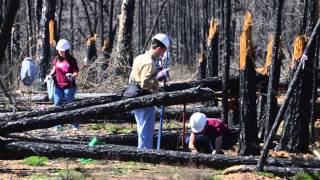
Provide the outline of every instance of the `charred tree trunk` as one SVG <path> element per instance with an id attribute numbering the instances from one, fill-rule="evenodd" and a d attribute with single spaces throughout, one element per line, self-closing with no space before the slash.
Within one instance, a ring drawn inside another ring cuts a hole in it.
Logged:
<path id="1" fill-rule="evenodd" d="M 71 50 L 73 49 L 74 39 L 74 35 L 73 24 L 74 26 L 73 19 L 73 12 L 74 0 L 70 0 L 70 28 L 71 36 L 70 40 L 71 44 L 70 42 L 71 46 Z"/>
<path id="2" fill-rule="evenodd" d="M 203 50 L 200 54 L 198 68 L 198 80 L 206 79 L 206 76 L 207 72 L 206 74 L 207 60 L 205 54 L 205 53 Z"/>
<path id="3" fill-rule="evenodd" d="M 111 145 L 98 145 L 91 147 L 87 145 L 61 144 L 53 144 L 32 142 L 16 141 L 1 141 L 1 152 L 0 157 L 1 159 L 20 158 L 32 155 L 51 157 L 91 158 L 96 159 L 102 159 L 126 161 L 133 161 L 162 164 L 188 166 L 203 166 L 213 168 L 223 168 L 241 164 L 254 165 L 258 159 L 254 157 L 237 157 L 221 155 L 213 156 L 209 154 L 184 152 L 166 150 L 140 149 L 131 146 Z M 276 159 L 272 158 L 268 158 L 267 165 L 274 166 L 292 166 L 306 168 L 319 168 L 320 162 L 317 160 L 311 160 L 307 162 L 303 160 L 289 160 L 278 158 Z"/>
<path id="4" fill-rule="evenodd" d="M 41 83 L 44 80 L 49 71 L 50 65 L 51 64 L 50 59 L 50 52 L 49 33 L 49 21 L 54 19 L 56 7 L 56 0 L 44 0 L 41 19 L 40 24 L 40 29 L 39 33 L 40 33 L 39 39 L 39 43 L 38 45 L 40 49 L 39 48 L 40 60 L 40 70 L 39 74 Z"/>
<path id="5" fill-rule="evenodd" d="M 226 20 L 224 29 L 225 33 L 225 48 L 224 59 L 222 75 L 222 112 L 221 117 L 224 122 L 228 123 L 228 114 L 229 110 L 228 103 L 228 96 L 229 76 L 230 57 L 231 51 L 231 32 L 230 28 L 231 20 L 231 15 L 232 17 L 231 11 L 232 7 L 231 6 L 231 0 L 226 0 L 226 9 L 225 7 L 226 15 Z M 254 90 L 257 88 L 253 88 Z M 253 115 L 253 117 L 255 116 L 257 115 Z M 252 82 L 255 83 L 255 82 L 256 81 Z"/>
<path id="6" fill-rule="evenodd" d="M 206 100 L 210 100 L 216 94 L 208 88 L 194 88 L 192 89 L 175 92 L 165 93 L 160 93 L 152 95 L 148 95 L 136 98 L 133 98 L 115 102 L 100 105 L 81 108 L 69 111 L 64 111 L 59 113 L 53 114 L 54 113 L 28 118 L 24 118 L 13 121 L 2 123 L 0 126 L 0 134 L 5 134 L 14 132 L 18 132 L 36 129 L 46 128 L 61 124 L 64 124 L 78 122 L 84 122 L 88 119 L 93 118 L 97 118 L 102 117 L 106 119 L 107 115 L 114 116 L 120 112 L 124 112 L 139 108 L 146 107 L 154 105 L 158 106 L 162 105 L 167 106 L 175 104 L 181 104 L 197 102 Z"/>
<path id="7" fill-rule="evenodd" d="M 208 38 L 207 45 L 207 65 L 206 69 L 208 77 L 213 77 L 218 76 L 218 58 L 219 50 L 218 52 L 219 36 L 219 25 L 217 21 L 213 18 L 211 20 Z"/>
<path id="8" fill-rule="evenodd" d="M 98 6 L 99 10 L 99 16 L 100 30 L 99 28 L 100 32 L 100 44 L 101 48 L 103 46 L 104 38 L 104 20 L 103 11 L 104 13 L 103 8 L 103 0 L 99 0 L 99 8 Z"/>
<path id="9" fill-rule="evenodd" d="M 63 9 L 64 3 L 63 5 L 63 0 L 60 0 L 59 5 L 59 9 L 58 20 L 57 27 L 58 25 L 57 29 L 57 33 L 56 31 L 57 36 L 56 39 L 60 39 L 61 34 L 61 30 L 62 18 Z"/>
<path id="10" fill-rule="evenodd" d="M 91 98 L 76 102 L 65 104 L 65 105 L 52 108 L 45 110 L 34 110 L 34 111 L 17 114 L 11 115 L 4 117 L 1 118 L 1 121 L 10 121 L 23 118 L 27 118 L 32 117 L 39 116 L 51 113 L 56 113 L 71 110 L 88 107 L 91 106 L 104 104 L 121 100 L 121 96 L 107 96 L 105 97 Z"/>
<path id="11" fill-rule="evenodd" d="M 240 99 L 239 97 L 240 105 L 240 126 L 239 149 L 239 155 L 255 155 L 259 154 L 259 150 L 257 145 L 257 126 L 256 103 L 256 92 L 255 67 L 253 54 L 253 45 L 251 39 L 251 32 L 252 18 L 251 13 L 247 12 L 245 16 L 244 24 L 244 28 L 240 40 L 240 88 Z"/>
<path id="12" fill-rule="evenodd" d="M 308 61 L 305 62 L 305 69 L 302 70 L 300 79 L 298 79 L 297 86 L 293 90 L 293 96 L 296 98 L 291 98 L 289 101 L 290 108 L 287 109 L 285 116 L 285 122 L 283 134 L 278 148 L 280 150 L 287 150 L 291 152 L 307 152 L 309 143 L 309 124 L 310 112 L 311 108 L 310 103 L 312 92 L 312 75 L 311 77 L 312 67 L 309 66 L 312 65 L 314 58 L 308 55 Z M 303 37 L 299 36 L 295 42 L 295 54 L 296 54 L 298 44 L 303 44 L 303 46 L 298 48 L 299 49 L 304 50 L 307 40 Z M 294 66 L 292 72 L 295 73 L 298 67 L 298 62 L 302 55 L 302 50 L 300 55 L 301 56 L 293 60 Z"/>
<path id="13" fill-rule="evenodd" d="M 284 103 L 281 106 L 277 114 L 276 118 L 272 127 L 270 131 L 270 133 L 266 141 L 262 151 L 262 154 L 259 160 L 257 165 L 257 169 L 258 171 L 263 170 L 263 167 L 265 163 L 266 159 L 270 146 L 270 144 L 279 126 L 280 122 L 280 118 L 282 117 L 283 113 L 287 108 L 289 104 L 289 100 L 293 97 L 293 89 L 296 85 L 298 79 L 299 79 L 302 67 L 305 60 L 306 54 L 308 54 L 308 50 L 310 46 L 314 46 L 312 45 L 317 41 L 315 41 L 318 34 L 319 34 L 320 28 L 320 20 L 318 19 L 317 23 L 310 37 L 310 39 L 304 52 L 302 56 L 303 59 L 301 60 L 300 61 L 296 71 L 291 81 L 284 99 Z"/>
<path id="14" fill-rule="evenodd" d="M 6 48 L 10 39 L 11 28 L 12 28 L 15 17 L 17 13 L 18 8 L 20 3 L 20 0 L 10 0 L 8 5 L 7 8 L 5 17 L 3 25 L 1 30 L 0 37 L 1 41 L 0 46 L 0 64 L 2 64 L 4 60 Z"/>
<path id="15" fill-rule="evenodd" d="M 282 12 L 283 2 L 284 1 L 280 0 L 276 3 L 279 3 L 277 7 L 277 15 L 275 19 L 276 19 L 276 29 L 274 37 L 274 44 L 272 52 L 272 61 L 269 73 L 268 91 L 267 95 L 266 114 L 265 128 L 264 137 L 265 142 L 267 138 L 270 130 L 275 118 L 277 107 L 277 101 L 276 96 L 277 96 L 280 77 L 281 63 L 280 52 L 279 54 L 280 44 L 281 29 L 282 19 Z"/>
<path id="16" fill-rule="evenodd" d="M 86 16 L 88 24 L 89 31 L 90 35 L 90 37 L 94 35 L 94 32 L 92 28 L 92 24 L 90 18 L 89 12 L 88 11 L 87 6 L 84 0 L 81 0 L 83 7 L 85 11 Z"/>
<path id="17" fill-rule="evenodd" d="M 27 53 L 29 57 L 32 57 L 34 53 L 33 46 L 34 45 L 33 38 L 34 40 L 33 35 L 34 37 L 33 30 L 33 26 L 31 13 L 32 11 L 31 0 L 27 0 L 26 3 L 26 7 L 27 29 L 27 38 L 28 36 L 27 41 Z"/>
<path id="18" fill-rule="evenodd" d="M 119 17 L 119 27 L 116 51 L 114 61 L 116 62 L 116 66 L 115 68 L 123 67 L 132 66 L 133 62 L 132 41 L 133 20 L 134 16 L 135 0 L 124 0 L 121 6 L 121 13 Z M 128 70 L 122 70 L 120 71 L 128 72 Z"/>

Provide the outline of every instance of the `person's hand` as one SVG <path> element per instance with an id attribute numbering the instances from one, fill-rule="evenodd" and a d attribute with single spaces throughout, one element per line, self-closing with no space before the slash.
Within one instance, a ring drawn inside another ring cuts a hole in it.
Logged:
<path id="1" fill-rule="evenodd" d="M 69 81 L 73 81 L 74 79 L 74 77 L 72 73 L 67 73 L 66 76 L 67 77 Z"/>
<path id="2" fill-rule="evenodd" d="M 161 70 L 161 71 L 157 73 L 157 80 L 160 81 L 166 80 L 169 76 L 169 70 L 168 69 L 165 69 Z"/>

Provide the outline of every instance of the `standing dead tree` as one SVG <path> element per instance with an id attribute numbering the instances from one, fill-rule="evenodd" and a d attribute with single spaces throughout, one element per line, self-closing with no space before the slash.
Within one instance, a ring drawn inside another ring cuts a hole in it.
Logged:
<path id="1" fill-rule="evenodd" d="M 135 0 L 123 0 L 121 7 L 121 13 L 119 17 L 119 26 L 117 42 L 116 47 L 116 52 L 114 58 L 112 58 L 116 64 L 116 68 L 122 67 L 131 66 L 133 62 L 132 41 L 132 37 L 133 23 L 135 4 Z M 128 70 L 124 70 L 125 73 Z"/>
<path id="2" fill-rule="evenodd" d="M 218 53 L 219 33 L 219 25 L 215 18 L 214 17 L 211 19 L 210 26 L 207 44 L 207 63 L 206 69 L 208 77 L 213 77 L 218 76 Z"/>
<path id="3" fill-rule="evenodd" d="M 308 131 L 309 127 L 309 123 L 308 121 L 310 117 L 310 102 L 311 94 L 310 92 L 306 98 L 304 88 L 309 88 L 311 91 L 312 89 L 310 86 L 312 81 L 308 78 L 309 87 L 303 82 L 307 75 L 303 70 L 300 77 L 298 80 L 297 85 L 293 89 L 293 93 L 294 98 L 289 99 L 289 107 L 285 113 L 285 122 L 283 134 L 280 141 L 279 146 L 276 148 L 279 150 L 284 150 L 296 152 L 300 151 L 301 152 L 306 152 L 308 149 L 309 135 Z M 307 43 L 307 37 L 303 36 L 298 36 L 295 41 L 294 46 L 294 51 L 292 63 L 292 73 L 295 73 L 297 69 L 300 60 Z M 311 73 L 310 71 L 306 73 Z M 306 63 L 309 61 L 309 57 L 308 60 Z"/>
<path id="4" fill-rule="evenodd" d="M 228 114 L 229 110 L 228 103 L 228 96 L 229 76 L 230 61 L 231 47 L 231 32 L 230 28 L 231 20 L 231 0 L 226 0 L 226 5 L 225 9 L 226 13 L 226 20 L 224 29 L 225 33 L 225 49 L 223 66 L 222 77 L 222 91 L 223 95 L 222 100 L 222 112 L 221 116 L 222 120 L 228 123 Z"/>
<path id="5" fill-rule="evenodd" d="M 10 0 L 8 6 L 3 24 L 0 35 L 1 42 L 0 45 L 0 65 L 2 64 L 5 56 L 5 51 L 11 36 L 10 35 L 11 31 L 14 21 L 20 2 L 20 0 Z"/>
<path id="6" fill-rule="evenodd" d="M 253 49 L 251 29 L 252 23 L 252 16 L 250 12 L 246 12 L 244 19 L 243 31 L 240 37 L 240 74 L 239 83 L 240 99 L 239 97 L 240 105 L 240 126 L 239 149 L 239 155 L 255 155 L 259 154 L 259 150 L 257 147 L 257 126 L 256 103 L 256 85 L 254 56 Z"/>
<path id="7" fill-rule="evenodd" d="M 278 128 L 280 123 L 280 119 L 287 108 L 289 104 L 289 100 L 293 97 L 293 88 L 295 88 L 297 81 L 298 80 L 300 76 L 301 70 L 306 59 L 310 46 L 313 46 L 315 43 L 318 35 L 320 31 L 320 19 L 318 19 L 317 23 L 310 37 L 310 39 L 305 49 L 295 73 L 291 81 L 286 94 L 285 97 L 284 102 L 280 108 L 278 112 L 275 120 L 268 137 L 263 148 L 263 150 L 260 158 L 257 164 L 257 171 L 259 171 L 263 170 L 263 169 L 270 146 L 272 140 Z"/>
<path id="8" fill-rule="evenodd" d="M 266 111 L 266 115 L 264 139 L 266 139 L 268 135 L 271 128 L 271 124 L 273 124 L 275 117 L 277 105 L 277 101 L 276 96 L 278 92 L 278 89 L 280 77 L 281 63 L 281 59 L 279 58 L 280 40 L 281 30 L 282 14 L 283 0 L 280 0 L 276 3 L 278 3 L 277 15 L 275 19 L 276 19 L 276 29 L 274 37 L 274 43 L 272 53 L 272 60 L 270 69 L 269 74 L 269 79 L 267 97 Z"/>
<path id="9" fill-rule="evenodd" d="M 56 6 L 56 0 L 44 0 L 44 3 L 42 9 L 42 14 L 40 22 L 40 26 L 38 43 L 40 58 L 40 70 L 39 74 L 41 83 L 45 78 L 46 76 L 49 71 L 50 65 L 50 52 L 49 31 L 49 24 L 50 20 L 54 21 Z"/>

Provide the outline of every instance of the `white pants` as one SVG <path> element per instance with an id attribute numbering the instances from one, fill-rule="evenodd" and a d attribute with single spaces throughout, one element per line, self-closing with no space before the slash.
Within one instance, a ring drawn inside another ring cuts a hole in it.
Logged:
<path id="1" fill-rule="evenodd" d="M 156 112 L 156 107 L 152 106 L 154 107 L 149 107 L 132 110 L 134 112 L 137 125 L 138 139 L 138 148 L 147 149 L 152 149 L 153 147 L 153 140 L 154 128 Z"/>

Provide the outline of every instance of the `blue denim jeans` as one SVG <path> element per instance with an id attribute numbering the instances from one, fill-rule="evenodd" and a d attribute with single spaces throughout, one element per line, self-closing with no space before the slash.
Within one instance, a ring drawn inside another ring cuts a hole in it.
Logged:
<path id="1" fill-rule="evenodd" d="M 198 152 L 202 153 L 211 154 L 214 147 L 214 139 L 210 140 L 207 136 L 201 135 L 196 135 L 195 138 L 195 146 L 198 151 Z M 190 138 L 190 136 L 188 136 L 185 140 L 186 145 L 188 146 Z"/>
<path id="2" fill-rule="evenodd" d="M 74 102 L 76 90 L 77 90 L 76 87 L 75 87 L 64 89 L 61 88 L 57 86 L 55 88 L 54 98 L 54 102 L 55 106 L 60 106 L 64 104 L 68 104 L 69 103 Z M 79 124 L 77 123 L 75 123 L 71 125 L 76 128 L 79 128 Z"/>
<path id="3" fill-rule="evenodd" d="M 138 139 L 138 148 L 145 149 L 152 149 L 153 147 L 153 140 L 154 128 L 156 112 L 156 107 L 145 107 L 147 108 L 142 108 L 133 110 L 133 112 L 134 112 L 137 125 Z"/>

